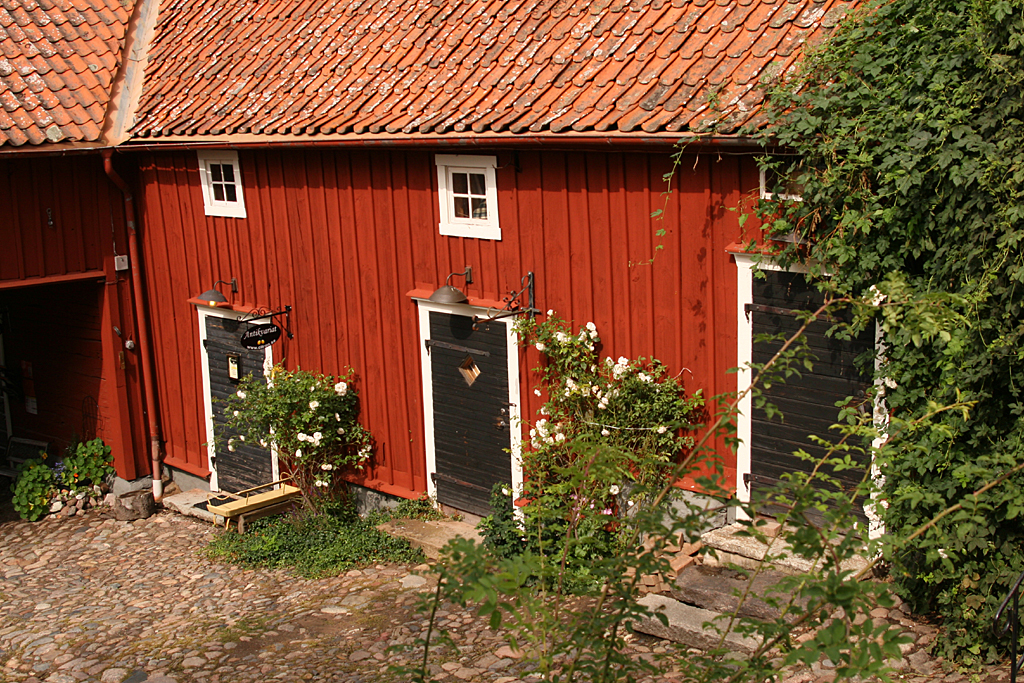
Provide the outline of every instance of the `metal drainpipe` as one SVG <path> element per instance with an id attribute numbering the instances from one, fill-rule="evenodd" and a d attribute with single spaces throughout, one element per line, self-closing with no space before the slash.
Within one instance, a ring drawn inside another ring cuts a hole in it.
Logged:
<path id="1" fill-rule="evenodd" d="M 129 256 L 131 261 L 132 281 L 139 341 L 139 353 L 141 361 L 144 389 L 145 410 L 149 417 L 149 432 L 153 486 L 152 490 L 155 501 L 160 502 L 163 496 L 162 475 L 162 465 L 160 449 L 161 433 L 156 407 L 154 389 L 155 385 L 150 355 L 150 347 L 148 335 L 148 315 L 143 296 L 141 263 L 137 244 L 136 217 L 133 196 L 129 187 L 113 167 L 111 150 L 106 149 L 102 151 L 105 173 L 123 194 L 127 225 L 129 229 Z"/>

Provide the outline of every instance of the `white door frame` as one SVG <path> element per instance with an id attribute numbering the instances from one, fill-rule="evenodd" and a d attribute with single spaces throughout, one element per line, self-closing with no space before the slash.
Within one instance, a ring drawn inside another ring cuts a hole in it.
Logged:
<path id="1" fill-rule="evenodd" d="M 475 315 L 485 316 L 494 310 L 462 304 L 438 304 L 425 299 L 415 299 L 418 307 L 419 334 L 418 341 L 421 367 L 425 432 L 427 493 L 435 499 L 438 492 L 432 476 L 436 471 L 436 457 L 434 435 L 432 381 L 432 367 L 425 342 L 430 338 L 429 313 L 434 312 L 471 317 Z M 506 349 L 509 396 L 510 457 L 513 494 L 517 498 L 521 495 L 523 482 L 521 455 L 522 443 L 518 337 L 513 328 L 513 317 L 491 322 L 504 324 L 506 329 Z"/>
<path id="2" fill-rule="evenodd" d="M 808 273 L 809 269 L 802 264 L 794 264 L 784 269 L 765 255 L 751 253 L 733 253 L 737 268 L 737 391 L 746 391 L 753 378 L 749 365 L 752 361 L 753 331 L 752 319 L 746 315 L 745 305 L 753 302 L 753 286 L 754 270 Z M 736 482 L 737 498 L 743 503 L 749 503 L 751 491 L 744 478 L 751 472 L 752 394 L 747 392 L 737 406 L 737 423 Z M 887 410 L 880 392 L 876 392 L 873 407 L 874 422 L 884 434 L 888 422 Z M 870 533 L 872 537 L 884 533 L 884 528 L 871 506 L 865 506 L 865 511 L 870 523 Z M 881 329 L 876 323 L 875 336 L 875 369 L 879 367 L 884 350 L 881 340 Z M 878 480 L 881 475 L 872 463 L 872 478 Z M 737 519 L 748 519 L 740 507 L 737 511 Z M 872 446 L 876 448 L 884 441 L 884 437 L 875 440 Z M 877 377 L 874 381 L 877 387 L 880 381 Z"/>
<path id="3" fill-rule="evenodd" d="M 208 317 L 217 317 L 225 319 L 236 318 L 240 316 L 236 311 L 218 309 L 201 306 L 197 306 L 199 329 L 199 347 L 201 356 L 202 386 L 207 440 L 206 444 L 208 461 L 210 472 L 210 491 L 219 491 L 218 475 L 216 469 L 216 451 L 213 409 L 211 395 L 209 357 L 206 348 L 207 333 L 206 324 Z M 273 362 L 272 344 L 265 346 L 264 375 L 269 380 Z M 280 476 L 278 455 L 276 449 L 271 449 L 272 478 L 276 481 Z"/>

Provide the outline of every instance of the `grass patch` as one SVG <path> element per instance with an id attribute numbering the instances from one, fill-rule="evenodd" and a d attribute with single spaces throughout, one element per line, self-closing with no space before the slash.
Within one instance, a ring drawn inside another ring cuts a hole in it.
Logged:
<path id="1" fill-rule="evenodd" d="M 304 578 L 317 578 L 338 574 L 354 567 L 383 562 L 408 563 L 423 561 L 422 551 L 414 548 L 405 540 L 392 537 L 376 529 L 371 522 L 363 519 L 349 506 L 318 513 L 295 516 L 278 516 L 255 521 L 243 535 L 228 530 L 219 534 L 206 547 L 206 555 L 211 559 L 227 561 L 248 568 L 292 568 Z"/>

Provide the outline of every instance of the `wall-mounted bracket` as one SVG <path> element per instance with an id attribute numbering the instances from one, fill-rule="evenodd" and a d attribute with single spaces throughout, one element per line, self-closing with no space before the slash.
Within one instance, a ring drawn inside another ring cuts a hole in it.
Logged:
<path id="1" fill-rule="evenodd" d="M 473 316 L 474 327 L 479 323 L 486 323 L 525 313 L 532 316 L 540 312 L 535 307 L 535 272 L 529 271 L 521 280 L 522 289 L 517 292 L 511 292 L 502 299 L 505 303 L 503 307 L 492 314 L 493 309 L 489 309 L 486 316 Z M 527 305 L 523 308 L 520 298 L 523 294 L 527 294 Z"/>

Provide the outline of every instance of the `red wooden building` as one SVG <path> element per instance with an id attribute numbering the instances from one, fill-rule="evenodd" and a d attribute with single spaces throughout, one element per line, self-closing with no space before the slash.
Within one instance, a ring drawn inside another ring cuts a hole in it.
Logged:
<path id="1" fill-rule="evenodd" d="M 271 362 L 336 374 L 351 365 L 358 375 L 363 421 L 377 439 L 373 462 L 361 484 L 405 498 L 428 491 L 457 508 L 479 512 L 490 483 L 521 478 L 514 457 L 523 433 L 518 419 L 534 419 L 537 353 L 518 348 L 508 318 L 472 325 L 472 317 L 490 318 L 513 293 L 578 324 L 596 323 L 605 356 L 656 356 L 684 378 L 686 389 L 712 395 L 736 389 L 732 368 L 748 344 L 737 342 L 740 271 L 726 248 L 743 237 L 734 208 L 759 189 L 755 143 L 741 132 L 760 123 L 761 80 L 776 77 L 797 63 L 801 46 L 835 26 L 853 0 L 756 0 L 443 2 L 376 0 L 198 0 L 182 3 L 141 0 L 132 6 L 121 48 L 134 56 L 113 68 L 102 133 L 93 139 L 107 148 L 110 182 L 85 166 L 98 160 L 47 160 L 65 199 L 92 193 L 100 200 L 78 208 L 114 234 L 114 248 L 98 237 L 100 262 L 67 268 L 103 270 L 104 295 L 95 330 L 105 357 L 118 362 L 125 338 L 109 338 L 113 327 L 152 339 L 126 358 L 121 423 L 138 450 L 118 467 L 126 478 L 146 474 L 146 440 L 159 439 L 162 461 L 173 473 L 208 478 L 211 487 L 230 489 L 265 481 L 277 471 L 271 453 L 233 454 L 215 447 L 221 398 L 232 391 L 234 371 L 258 373 Z M 287 310 L 292 337 L 255 353 L 240 347 L 240 320 Z M 138 235 L 139 298 L 128 301 L 128 274 L 116 270 L 119 240 Z M 451 275 L 469 301 L 450 305 L 429 300 Z M 735 485 L 750 468 L 723 447 L 721 454 L 729 482 Z M 228 301 L 215 307 L 198 295 L 216 287 Z M 470 386 L 458 372 L 466 362 L 479 374 Z M 10 200 L 23 203 L 32 190 L 16 189 Z M 137 377 L 150 357 L 152 381 Z M 41 259 L 30 247 L 21 247 L 25 261 Z M 9 172 L 21 175 L 20 156 Z"/>
<path id="2" fill-rule="evenodd" d="M 133 480 L 150 472 L 145 438 L 138 322 L 133 305 L 129 239 L 123 194 L 104 173 L 102 133 L 120 66 L 132 4 L 113 1 L 62 11 L 45 9 L 33 2 L 5 4 L 0 35 L 0 179 L 0 246 L 0 366 L 3 390 L 0 394 L 0 450 L 6 447 L 10 436 L 48 444 L 55 455 L 75 438 L 102 438 L 111 448 L 119 476 Z"/>
<path id="3" fill-rule="evenodd" d="M 836 24 L 851 2 L 570 2 L 470 3 L 226 2 L 204 1 L 163 6 L 149 49 L 149 65 L 120 164 L 136 168 L 161 413 L 166 435 L 166 465 L 226 485 L 272 473 L 268 455 L 262 472 L 211 445 L 219 418 L 215 399 L 231 390 L 228 361 L 251 368 L 269 361 L 332 373 L 351 365 L 358 372 L 365 424 L 377 439 L 374 461 L 362 484 L 406 498 L 427 491 L 460 508 L 477 512 L 491 482 L 519 478 L 513 453 L 521 438 L 517 417 L 532 420 L 541 402 L 534 395 L 536 354 L 518 349 L 505 319 L 471 329 L 466 320 L 491 313 L 532 274 L 537 308 L 599 326 L 605 355 L 656 356 L 684 376 L 687 389 L 711 395 L 735 389 L 737 270 L 726 248 L 743 237 L 733 207 L 759 188 L 755 145 L 738 133 L 744 124 L 756 125 L 762 94 L 757 83 L 794 65 L 800 45 Z M 289 305 L 293 337 L 253 356 L 231 351 L 238 318 L 254 310 L 279 311 Z M 427 299 L 451 275 L 469 267 L 473 283 L 453 279 L 469 296 L 468 304 L 435 304 Z M 467 388 L 456 370 L 468 357 L 487 380 Z M 195 298 L 219 281 L 229 305 L 212 308 Z M 729 482 L 736 483 L 736 458 L 722 449 Z M 681 141 L 687 145 L 675 168 L 671 157 Z"/>

